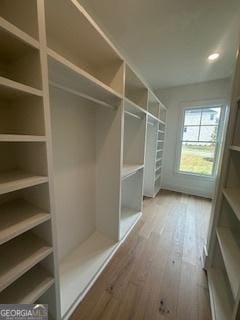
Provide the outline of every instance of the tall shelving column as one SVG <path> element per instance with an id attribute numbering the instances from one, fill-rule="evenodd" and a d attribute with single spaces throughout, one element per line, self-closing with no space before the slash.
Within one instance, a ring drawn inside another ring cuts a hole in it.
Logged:
<path id="1" fill-rule="evenodd" d="M 59 320 L 55 262 L 54 264 L 55 251 L 52 230 L 52 216 L 53 212 L 49 171 L 51 171 L 49 157 L 49 139 L 45 85 L 41 30 L 40 30 L 39 11 L 43 1 L 1 1 L 0 8 L 0 35 L 1 41 L 0 66 L 0 146 L 1 150 L 0 171 L 0 251 L 1 255 L 0 276 L 0 303 L 48 303 L 50 315 L 55 319 Z"/>
<path id="2" fill-rule="evenodd" d="M 165 128 L 166 108 L 153 93 L 149 89 L 148 104 L 148 110 L 147 133 L 147 138 L 145 156 L 144 184 L 144 195 L 150 197 L 155 197 L 158 193 L 161 187 L 161 181 L 162 163 L 163 151 L 165 132 Z"/>
<path id="3" fill-rule="evenodd" d="M 206 261 L 206 265 L 210 295 L 212 315 L 214 320 L 240 319 L 240 310 L 239 306 L 240 298 L 240 247 L 239 243 L 240 235 L 240 163 L 240 72 L 240 59 L 238 54 L 230 111 L 230 117 L 223 159 L 222 171 L 214 205 L 211 226 L 211 231 L 209 234 L 208 250 L 209 254 Z"/>

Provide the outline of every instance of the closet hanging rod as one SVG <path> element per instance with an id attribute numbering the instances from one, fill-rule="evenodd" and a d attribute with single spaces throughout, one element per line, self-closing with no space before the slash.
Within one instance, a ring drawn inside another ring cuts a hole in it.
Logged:
<path id="1" fill-rule="evenodd" d="M 129 115 L 140 120 L 143 119 L 141 117 L 135 114 L 125 110 L 124 112 Z"/>
<path id="2" fill-rule="evenodd" d="M 90 96 L 75 90 L 69 88 L 65 86 L 60 85 L 52 81 L 49 81 L 49 85 L 53 87 L 64 91 L 75 95 L 87 100 L 103 106 L 106 107 L 113 109 L 116 109 L 116 107 L 109 104 L 105 102 L 94 98 Z"/>

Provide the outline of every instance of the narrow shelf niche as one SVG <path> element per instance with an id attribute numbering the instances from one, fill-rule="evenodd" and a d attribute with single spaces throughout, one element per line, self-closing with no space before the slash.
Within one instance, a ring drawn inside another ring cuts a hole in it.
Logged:
<path id="1" fill-rule="evenodd" d="M 40 58 L 40 54 L 38 49 L 24 42 L 13 34 L 7 31 L 0 26 L 1 49 L 0 54 L 0 76 L 37 89 L 41 89 L 42 87 L 41 79 Z M 21 8 L 20 11 L 24 11 Z"/>
<path id="2" fill-rule="evenodd" d="M 75 303 L 80 300 L 98 272 L 111 255 L 118 240 L 119 216 L 120 198 L 119 200 L 121 177 L 120 178 L 121 126 L 122 117 L 121 108 L 111 109 L 90 102 L 70 93 L 51 87 L 50 92 L 52 130 L 53 138 L 53 148 L 54 176 L 56 207 L 56 220 L 57 232 L 63 235 L 58 240 L 60 272 L 60 289 L 61 293 L 62 317 L 67 317 Z M 90 255 L 92 263 L 88 261 Z"/>
<path id="3" fill-rule="evenodd" d="M 26 0 L 22 1 L 16 0 L 1 0 L 0 5 L 0 16 L 9 22 L 17 27 L 24 32 L 28 34 L 33 38 L 38 39 L 38 28 L 37 5 L 37 0 Z M 23 7 L 23 2 L 24 4 L 24 10 Z"/>
<path id="4" fill-rule="evenodd" d="M 46 23 L 47 41 L 48 47 L 67 60 L 103 83 L 121 95 L 123 92 L 123 61 L 110 43 L 103 35 L 95 24 L 90 19 L 83 8 L 76 1 L 60 0 L 54 0 L 50 1 L 45 1 Z"/>
<path id="5" fill-rule="evenodd" d="M 147 88 L 137 76 L 130 68 L 127 64 L 126 66 L 125 85 L 125 95 L 128 99 L 132 101 L 137 105 L 147 111 L 148 105 L 148 90 Z"/>
<path id="6" fill-rule="evenodd" d="M 47 182 L 48 181 L 47 174 L 46 149 L 46 144 L 42 142 L 0 142 L 0 149 L 1 157 L 0 162 L 1 166 L 0 179 L 0 194 L 6 193 Z"/>
<path id="7" fill-rule="evenodd" d="M 141 216 L 142 208 L 143 186 L 143 169 L 134 173 L 127 178 L 122 181 L 121 193 L 122 195 L 121 206 L 120 229 L 120 239 L 124 238 L 130 228 L 132 228 Z"/>

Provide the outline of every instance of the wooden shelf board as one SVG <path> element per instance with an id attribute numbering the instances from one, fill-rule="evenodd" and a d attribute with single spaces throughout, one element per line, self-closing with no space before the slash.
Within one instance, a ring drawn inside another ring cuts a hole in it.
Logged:
<path id="1" fill-rule="evenodd" d="M 219 244 L 222 254 L 226 270 L 229 280 L 233 295 L 236 299 L 238 291 L 240 283 L 240 249 L 234 236 L 230 229 L 231 228 L 219 227 L 217 229 L 217 235 Z"/>
<path id="2" fill-rule="evenodd" d="M 162 130 L 158 130 L 159 133 L 164 133 L 166 132 Z"/>
<path id="3" fill-rule="evenodd" d="M 46 137 L 45 136 L 27 135 L 9 134 L 0 134 L 0 142 L 44 142 L 46 141 Z"/>
<path id="4" fill-rule="evenodd" d="M 29 232 L 28 232 L 14 239 L 9 241 L 1 246 L 0 249 L 1 262 L 0 267 L 0 292 L 10 285 L 25 273 L 42 260 L 52 253 L 52 249 L 46 242 Z"/>
<path id="5" fill-rule="evenodd" d="M 34 88 L 20 83 L 6 78 L 1 76 L 0 77 L 0 94 L 1 98 L 13 98 L 18 97 L 24 95 L 34 95 L 39 96 L 41 97 L 43 95 L 42 90 L 36 89 Z"/>
<path id="6" fill-rule="evenodd" d="M 62 318 L 67 318 L 67 315 L 76 303 L 79 303 L 83 297 L 90 283 L 94 282 L 96 277 L 117 249 L 118 245 L 98 232 L 95 232 L 84 242 L 77 247 L 72 253 L 62 260 L 60 264 L 60 276 L 61 298 L 61 310 Z"/>
<path id="7" fill-rule="evenodd" d="M 165 122 L 161 120 L 149 112 L 147 112 L 148 115 L 155 120 L 160 123 L 164 125 L 165 125 Z"/>
<path id="8" fill-rule="evenodd" d="M 145 165 L 137 164 L 123 164 L 122 173 L 122 179 L 124 179 L 131 175 L 135 173 L 139 170 L 145 167 L 143 166 Z"/>
<path id="9" fill-rule="evenodd" d="M 210 298 L 212 315 L 213 320 L 228 320 L 232 318 L 232 312 L 231 301 L 228 292 L 229 291 L 226 285 L 225 279 L 223 274 L 221 270 L 211 268 L 207 271 L 208 277 L 208 281 L 210 294 Z"/>
<path id="10" fill-rule="evenodd" d="M 37 265 L 21 277 L 15 282 L 0 293 L 0 299 L 1 303 L 6 304 L 32 304 L 36 302 L 54 283 L 54 279 L 44 268 L 39 265 Z"/>
<path id="11" fill-rule="evenodd" d="M 117 106 L 121 99 L 122 99 L 122 95 L 118 93 L 100 81 L 89 74 L 60 55 L 52 50 L 48 48 L 48 53 L 49 75 L 50 81 L 54 84 L 60 85 L 62 87 L 88 96 L 96 99 L 102 102 Z"/>
<path id="12" fill-rule="evenodd" d="M 142 214 L 141 212 L 137 212 L 129 209 L 123 208 L 121 213 L 120 226 L 120 239 L 123 239 L 126 234 L 132 229 L 140 218 Z"/>
<path id="13" fill-rule="evenodd" d="M 240 146 L 231 145 L 229 148 L 230 148 L 230 150 L 236 151 L 240 152 Z"/>
<path id="14" fill-rule="evenodd" d="M 44 176 L 38 176 L 31 174 L 19 171 L 11 171 L 13 172 L 1 173 L 0 176 L 0 194 L 2 194 L 22 189 L 40 184 L 48 182 L 48 177 Z"/>
<path id="15" fill-rule="evenodd" d="M 240 199 L 239 195 L 240 193 L 240 189 L 238 188 L 225 188 L 224 190 L 223 188 L 223 193 L 229 204 L 235 213 L 238 219 L 240 220 Z"/>
<path id="16" fill-rule="evenodd" d="M 44 212 L 40 209 L 36 207 L 24 200 L 15 200 L 5 203 L 0 206 L 0 245 L 21 234 L 50 219 L 50 214 Z"/>
<path id="17" fill-rule="evenodd" d="M 3 30 L 6 32 L 7 32 L 12 36 L 13 36 L 19 40 L 32 47 L 36 49 L 39 49 L 39 42 L 26 33 L 21 30 L 17 27 L 12 24 L 6 20 L 4 18 L 0 17 L 0 33 L 2 29 Z"/>
<path id="18" fill-rule="evenodd" d="M 146 113 L 147 115 L 147 111 L 143 109 L 143 108 L 139 106 L 135 103 L 129 99 L 125 97 L 124 98 L 124 109 L 129 112 L 134 114 L 140 117 L 143 117 Z"/>

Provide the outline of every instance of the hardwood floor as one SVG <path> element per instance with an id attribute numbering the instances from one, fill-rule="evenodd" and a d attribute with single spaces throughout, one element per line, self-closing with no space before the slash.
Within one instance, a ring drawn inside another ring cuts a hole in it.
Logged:
<path id="1" fill-rule="evenodd" d="M 169 320 L 207 320 L 211 319 L 209 298 L 205 274 L 202 270 L 200 258 L 204 241 L 206 237 L 211 207 L 211 202 L 205 199 L 164 191 L 154 199 L 145 199 L 144 204 L 143 217 L 119 249 L 109 264 L 71 317 L 72 320 Z"/>

